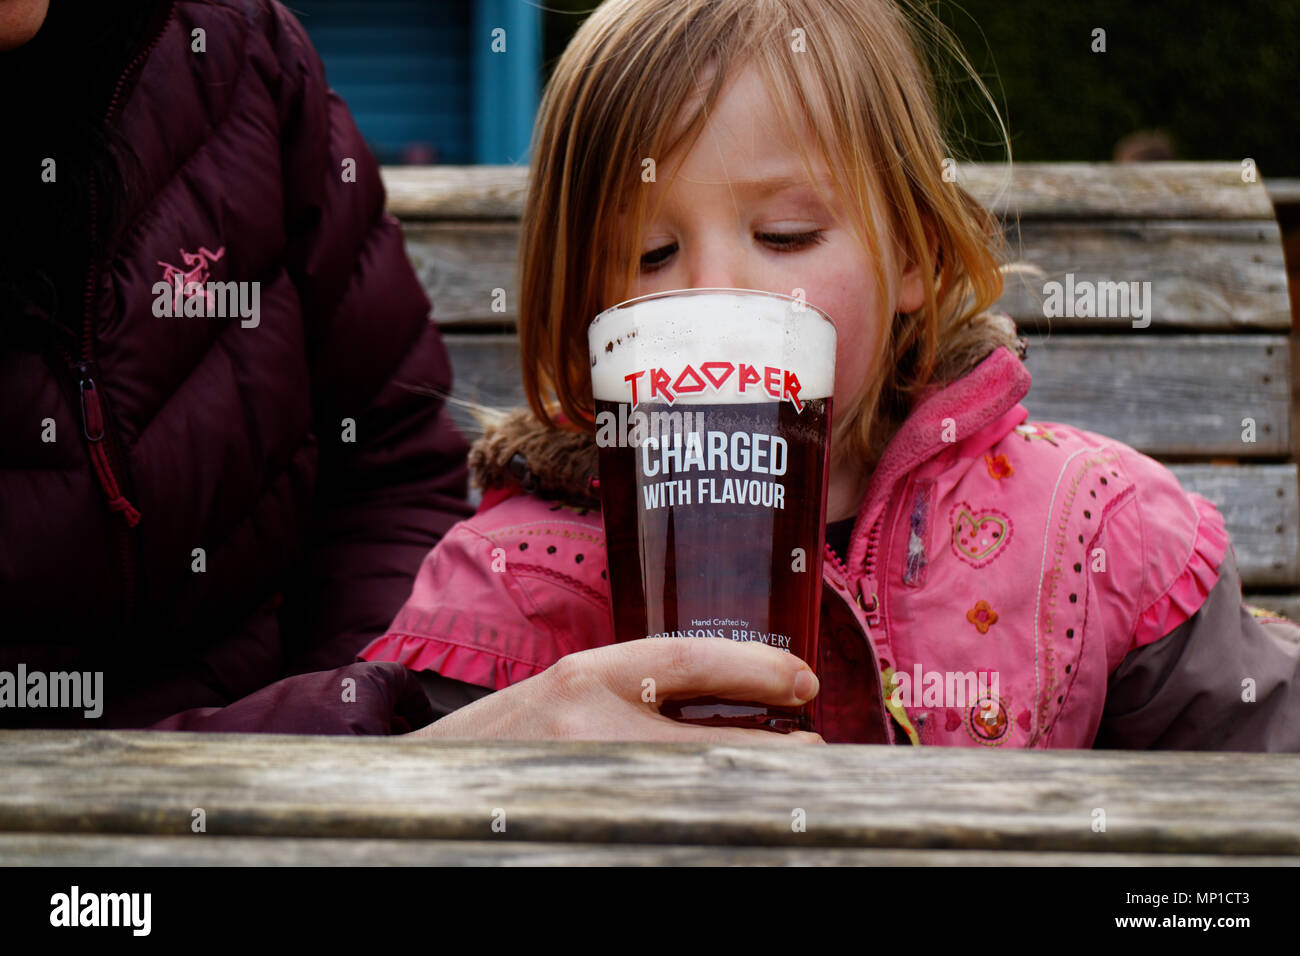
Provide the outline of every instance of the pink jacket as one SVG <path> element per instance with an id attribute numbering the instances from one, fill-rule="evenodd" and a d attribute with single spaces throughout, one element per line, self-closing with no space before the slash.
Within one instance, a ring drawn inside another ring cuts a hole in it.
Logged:
<path id="1" fill-rule="evenodd" d="M 1022 400 L 1031 377 L 1013 352 L 1000 347 L 959 381 L 924 394 L 881 458 L 859 510 L 846 562 L 827 550 L 818 668 L 822 689 L 816 701 L 816 728 L 827 741 L 1030 747 L 1092 747 L 1102 724 L 1110 678 L 1133 653 L 1187 627 L 1226 569 L 1225 600 L 1240 607 L 1240 591 L 1222 517 L 1207 500 L 1184 491 L 1166 468 L 1119 442 L 1056 423 L 1029 423 Z M 535 675 L 569 653 L 613 642 L 599 511 L 550 501 L 514 488 L 490 491 L 476 516 L 458 525 L 424 561 L 411 596 L 384 636 L 368 646 L 362 655 L 495 690 Z M 1271 663 L 1275 687 L 1294 704 L 1300 646 L 1265 642 L 1267 654 L 1291 654 Z M 1218 694 L 1229 706 L 1240 682 L 1230 672 Z M 1185 746 L 1177 735 L 1165 737 L 1165 745 Z"/>

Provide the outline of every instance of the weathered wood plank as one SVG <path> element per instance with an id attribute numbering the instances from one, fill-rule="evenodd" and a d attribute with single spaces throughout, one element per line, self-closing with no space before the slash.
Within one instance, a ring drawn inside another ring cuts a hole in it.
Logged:
<path id="1" fill-rule="evenodd" d="M 492 165 L 387 166 L 380 169 L 387 196 L 387 206 L 390 213 L 401 219 L 518 219 L 521 214 L 528 172 L 528 166 Z"/>
<path id="2" fill-rule="evenodd" d="M 1174 457 L 1286 457 L 1289 451 L 1291 409 L 1289 343 L 1281 336 L 1154 336 L 1137 329 L 1119 336 L 1031 336 L 1026 363 L 1035 381 L 1025 403 L 1036 420 L 1063 422 L 1112 437 L 1152 455 Z M 453 360 L 456 395 L 470 400 L 510 405 L 523 404 L 517 336 L 448 334 L 445 338 Z M 1255 419 L 1255 442 L 1243 442 L 1243 418 Z"/>
<path id="3" fill-rule="evenodd" d="M 1147 323 L 1151 329 L 1183 328 L 1204 331 L 1257 329 L 1290 332 L 1291 318 L 1286 269 L 1278 225 L 1273 221 L 1234 222 L 1212 221 L 1127 221 L 1111 222 L 1027 222 L 1009 234 L 1010 251 L 1023 263 L 1041 270 L 1042 275 L 1007 274 L 1004 295 L 997 305 L 1026 330 L 1129 330 Z M 1106 296 L 1098 302 L 1098 311 L 1111 311 L 1109 315 L 1072 317 L 1061 315 L 1045 318 L 1046 283 L 1057 282 L 1065 291 L 1067 281 L 1078 291 L 1088 282 L 1095 293 L 1101 283 L 1122 283 L 1126 293 L 1138 291 L 1147 314 L 1139 319 L 1130 297 L 1128 312 L 1107 308 Z"/>
<path id="4" fill-rule="evenodd" d="M 403 223 L 407 254 L 434 308 L 433 317 L 441 326 L 510 323 L 512 327 L 517 320 L 516 258 L 519 239 L 518 222 L 462 222 L 443 223 Z M 494 312 L 495 292 L 499 288 L 505 291 L 504 312 Z"/>
<path id="5" fill-rule="evenodd" d="M 1265 182 L 1266 191 L 1275 207 L 1283 205 L 1300 205 L 1300 178 L 1271 178 Z"/>
<path id="6" fill-rule="evenodd" d="M 1123 164 L 1105 163 L 1015 163 L 1012 184 L 1007 188 L 1005 167 L 998 164 L 973 164 L 958 167 L 957 181 L 998 216 L 1049 219 L 1162 218 L 1271 219 L 1271 204 L 1263 180 L 1244 184 L 1239 162 L 1164 162 Z"/>
<path id="7" fill-rule="evenodd" d="M 1293 423 L 1300 420 L 1300 382 L 1296 376 L 1296 370 L 1300 368 L 1300 333 L 1294 333 L 1290 336 L 1289 365 L 1291 373 L 1291 414 Z M 1292 259 L 1292 273 L 1291 279 L 1292 295 L 1296 313 L 1300 313 L 1300 257 Z M 1300 429 L 1293 425 L 1291 436 L 1291 445 L 1288 455 L 1292 460 L 1300 460 Z M 1296 245 L 1300 248 L 1300 241 Z M 1300 240 L 1300 234 L 1296 238 Z"/>
<path id="8" fill-rule="evenodd" d="M 1149 218 L 1270 219 L 1274 213 L 1264 182 L 1242 183 L 1240 164 L 1228 162 L 1175 162 L 1131 164 L 1091 163 L 1016 163 L 1011 170 L 1004 164 L 958 164 L 956 181 L 998 215 L 1025 218 Z M 402 219 L 519 218 L 525 191 L 527 166 L 430 166 L 426 167 L 383 167 L 382 174 L 388 193 L 388 209 Z"/>
<path id="9" fill-rule="evenodd" d="M 518 336 L 511 334 L 490 335 L 444 334 L 443 339 L 451 359 L 453 371 L 453 395 L 458 399 L 506 409 L 525 405 L 521 375 L 521 360 Z M 477 430 L 473 421 L 462 409 L 452 408 L 451 412 L 458 425 L 473 433 Z"/>
<path id="10" fill-rule="evenodd" d="M 1035 419 L 1063 422 L 1116 438 L 1151 455 L 1173 457 L 1286 457 L 1290 449 L 1291 382 L 1288 339 L 1280 336 L 1155 336 L 1136 329 L 1126 334 L 1030 336 L 1026 364 L 1035 381 L 1024 403 Z M 1255 421 L 1255 442 L 1243 441 L 1243 419 Z"/>
<path id="11" fill-rule="evenodd" d="M 1046 331 L 1132 329 L 1133 315 L 1044 318 L 1045 283 L 1073 275 L 1073 282 L 1149 282 L 1148 321 L 1153 329 L 1185 328 L 1199 331 L 1290 330 L 1290 311 L 1286 269 L 1276 221 L 1247 222 L 1198 221 L 1046 222 L 1026 221 L 1009 235 L 1009 253 L 1017 260 L 1042 271 L 1042 276 L 1018 272 L 1007 275 L 1004 295 L 996 307 L 1009 313 L 1024 329 Z M 408 254 L 435 308 L 435 317 L 444 327 L 512 323 L 517 320 L 516 265 L 519 231 L 516 221 L 407 222 L 403 225 Z M 504 290 L 504 311 L 494 312 L 496 288 Z"/>
<path id="12" fill-rule="evenodd" d="M 191 836 L 108 836 L 77 834 L 0 834 L 0 866 L 109 866 L 669 866 L 848 866 L 871 867 L 916 866 L 1180 866 L 1300 866 L 1300 856 L 1220 856 L 1197 854 L 1064 853 L 973 850 L 882 849 L 547 843 L 528 843 L 512 840 L 458 840 L 454 841 Z"/>
<path id="13" fill-rule="evenodd" d="M 1200 494 L 1214 503 L 1223 515 L 1231 538 L 1244 585 L 1248 587 L 1293 587 L 1300 583 L 1300 505 L 1297 500 L 1297 466 L 1293 464 L 1250 466 L 1233 466 L 1183 464 L 1169 466 L 1185 489 Z"/>
<path id="14" fill-rule="evenodd" d="M 1035 851 L 1039 852 L 1300 855 L 1300 755 L 1081 751 L 1032 752 L 957 748 L 716 746 L 682 744 L 493 742 L 106 732 L 0 731 L 0 831 L 172 835 L 197 839 L 242 836 L 494 840 L 492 820 L 505 818 L 504 840 L 544 842 Z M 191 835 L 192 810 L 205 809 L 207 834 Z M 1094 831 L 1098 808 L 1105 813 L 1105 832 Z"/>

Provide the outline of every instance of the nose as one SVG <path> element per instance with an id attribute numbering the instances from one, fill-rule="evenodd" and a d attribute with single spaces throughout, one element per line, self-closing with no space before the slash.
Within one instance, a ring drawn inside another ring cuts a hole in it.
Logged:
<path id="1" fill-rule="evenodd" d="M 750 277 L 744 258 L 744 250 L 738 247 L 734 241 L 716 238 L 697 243 L 687 256 L 687 277 L 691 288 L 755 288 L 749 283 Z"/>

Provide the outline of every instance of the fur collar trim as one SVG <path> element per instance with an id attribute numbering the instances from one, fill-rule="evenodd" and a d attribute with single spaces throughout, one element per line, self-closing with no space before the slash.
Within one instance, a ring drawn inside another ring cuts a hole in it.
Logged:
<path id="1" fill-rule="evenodd" d="M 483 436 L 472 444 L 469 463 L 476 486 L 484 490 L 518 484 L 526 491 L 547 499 L 559 499 L 589 507 L 598 505 L 597 452 L 594 436 L 585 432 L 548 426 L 537 419 L 528 407 L 512 410 L 498 422 L 486 428 Z"/>

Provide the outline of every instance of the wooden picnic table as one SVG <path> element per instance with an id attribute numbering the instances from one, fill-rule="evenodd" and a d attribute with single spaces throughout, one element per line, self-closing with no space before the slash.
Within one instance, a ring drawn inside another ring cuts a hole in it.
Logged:
<path id="1" fill-rule="evenodd" d="M 1300 864 L 1300 755 L 1165 752 L 1033 751 L 840 745 L 804 748 L 631 743 L 471 741 L 93 731 L 0 731 L 0 865 L 309 864 L 860 864 L 864 865 L 1043 864 Z"/>

